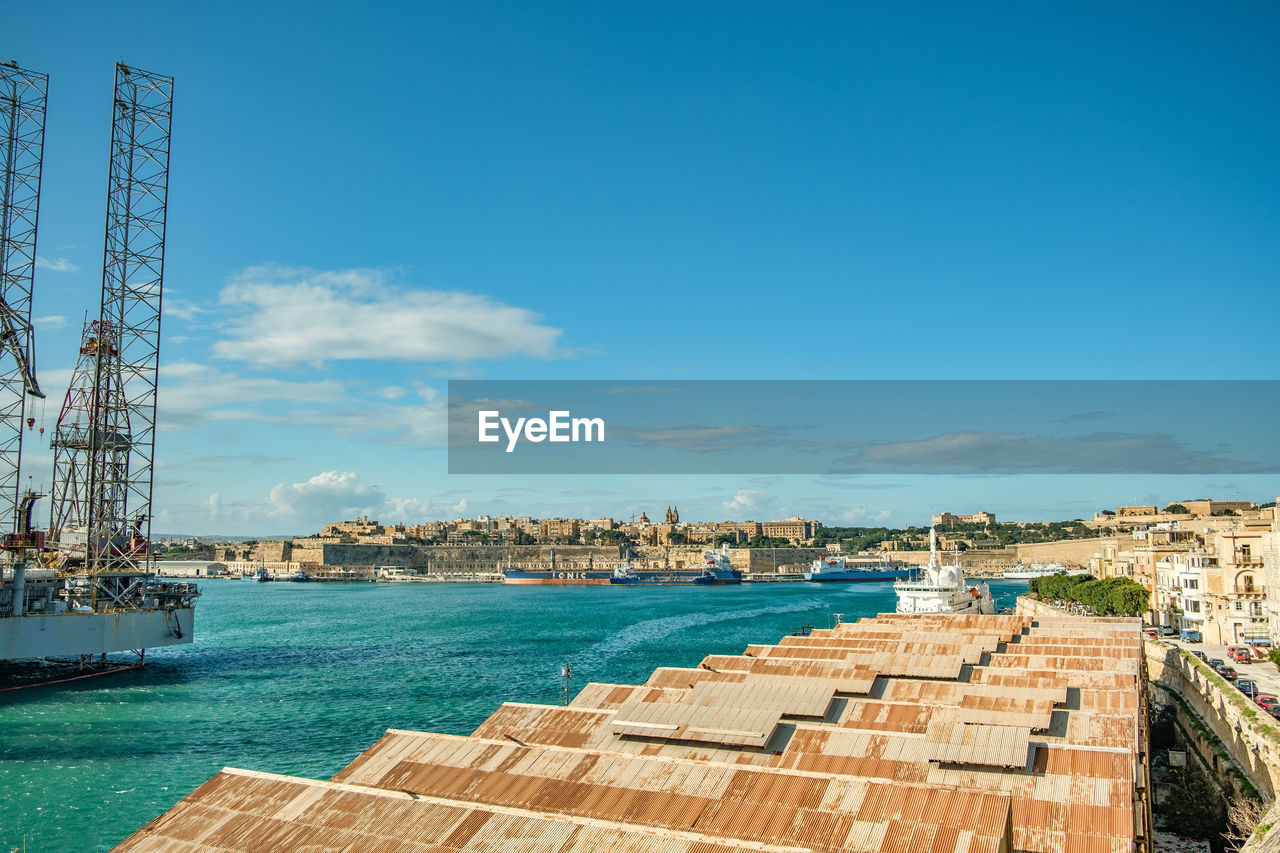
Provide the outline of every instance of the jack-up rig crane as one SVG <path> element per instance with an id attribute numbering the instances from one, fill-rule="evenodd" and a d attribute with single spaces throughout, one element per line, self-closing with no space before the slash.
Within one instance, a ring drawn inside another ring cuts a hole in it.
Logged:
<path id="1" fill-rule="evenodd" d="M 101 295 L 98 319 L 86 323 L 77 362 L 51 441 L 54 456 L 49 541 L 41 560 L 53 579 L 36 590 L 29 583 L 26 601 L 15 597 L 9 615 L 65 617 L 39 643 L 12 626 L 32 619 L 0 620 L 0 659 L 75 655 L 82 657 L 132 649 L 141 657 L 147 647 L 191 642 L 197 588 L 194 584 L 157 581 L 150 547 L 156 410 L 173 85 L 172 78 L 116 64 Z M 29 527 L 34 496 L 27 497 L 14 521 L 33 541 L 42 538 Z"/>
<path id="2" fill-rule="evenodd" d="M 9 526 L 3 543 L 4 563 L 12 575 L 7 589 L 0 589 L 0 609 L 13 612 L 15 600 L 23 598 L 26 568 L 38 559 L 44 536 L 31 529 L 30 516 L 36 497 L 33 492 L 23 495 L 21 457 L 28 396 L 44 398 L 35 376 L 31 316 L 48 76 L 19 68 L 15 62 L 0 63 L 0 171 L 0 381 L 0 525 Z"/>

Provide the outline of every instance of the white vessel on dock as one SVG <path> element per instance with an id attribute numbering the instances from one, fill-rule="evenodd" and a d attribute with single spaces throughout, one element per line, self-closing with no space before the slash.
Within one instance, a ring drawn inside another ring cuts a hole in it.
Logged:
<path id="1" fill-rule="evenodd" d="M 195 599 L 200 593 L 195 583 L 159 581 L 154 575 L 129 573 L 61 576 L 49 569 L 28 569 L 6 565 L 0 588 L 0 660 L 88 657 L 117 652 L 141 652 L 148 648 L 191 643 L 193 639 Z"/>
<path id="2" fill-rule="evenodd" d="M 936 529 L 930 528 L 930 563 L 921 569 L 918 579 L 897 581 L 894 585 L 898 600 L 896 609 L 898 613 L 948 613 L 993 614 L 997 611 L 988 584 L 969 585 L 959 564 L 943 565 L 938 559 Z"/>
<path id="3" fill-rule="evenodd" d="M 1080 575 L 1089 574 L 1089 570 L 1081 568 L 1069 568 L 1061 563 L 1052 563 L 1048 564 L 1034 563 L 1028 566 L 1018 563 L 1017 565 L 1005 570 L 1002 576 L 1006 579 L 1032 579 L 1045 577 L 1061 573 L 1072 575 Z"/>

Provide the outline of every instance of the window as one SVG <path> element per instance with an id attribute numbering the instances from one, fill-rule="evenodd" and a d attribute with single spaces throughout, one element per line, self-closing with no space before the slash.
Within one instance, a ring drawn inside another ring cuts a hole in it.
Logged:
<path id="1" fill-rule="evenodd" d="M 1243 602 L 1237 600 L 1233 603 L 1234 607 L 1234 610 L 1239 611 L 1243 610 Z"/>
<path id="2" fill-rule="evenodd" d="M 1199 600 L 1191 600 L 1187 602 L 1186 611 L 1192 613 L 1199 613 L 1201 612 Z"/>

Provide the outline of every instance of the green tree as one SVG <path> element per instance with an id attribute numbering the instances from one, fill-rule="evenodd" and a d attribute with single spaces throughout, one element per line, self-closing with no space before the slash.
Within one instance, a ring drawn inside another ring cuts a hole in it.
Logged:
<path id="1" fill-rule="evenodd" d="M 1149 610 L 1150 592 L 1144 587 L 1126 578 L 1127 583 L 1117 588 L 1112 592 L 1113 610 L 1117 615 L 1136 616 Z"/>
<path id="2" fill-rule="evenodd" d="M 634 545 L 634 542 L 624 531 L 618 530 L 606 530 L 600 532 L 600 541 L 604 543 L 615 545 Z"/>
<path id="3" fill-rule="evenodd" d="M 1171 786 L 1169 796 L 1158 809 L 1168 829 L 1175 834 L 1194 839 L 1212 839 L 1225 830 L 1225 812 L 1219 792 L 1198 772 L 1190 768 L 1178 768 L 1170 771 L 1169 781 Z"/>
<path id="4" fill-rule="evenodd" d="M 1167 506 L 1165 511 L 1170 514 L 1190 514 L 1190 511 L 1183 505 L 1179 503 L 1174 503 Z"/>

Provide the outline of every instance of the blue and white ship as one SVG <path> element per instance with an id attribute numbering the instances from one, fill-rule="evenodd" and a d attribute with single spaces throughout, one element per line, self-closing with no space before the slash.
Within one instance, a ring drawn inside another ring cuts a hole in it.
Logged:
<path id="1" fill-rule="evenodd" d="M 820 555 L 803 574 L 804 578 L 809 581 L 869 582 L 878 581 L 893 581 L 911 578 L 915 570 L 909 567 L 895 567 L 882 560 L 870 565 L 859 565 L 847 562 L 844 556 L 834 557 Z"/>
<path id="2" fill-rule="evenodd" d="M 692 585 L 737 584 L 742 582 L 742 572 L 731 566 L 727 544 L 719 551 L 704 550 L 704 562 L 701 567 L 678 569 L 669 568 L 638 570 L 626 563 L 615 566 L 609 583 L 616 585 Z"/>

